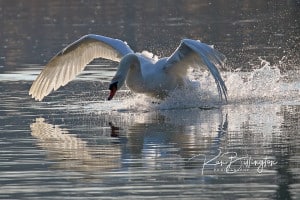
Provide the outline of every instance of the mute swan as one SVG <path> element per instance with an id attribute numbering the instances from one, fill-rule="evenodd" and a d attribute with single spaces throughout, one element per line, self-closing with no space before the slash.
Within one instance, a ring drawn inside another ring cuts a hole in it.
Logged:
<path id="1" fill-rule="evenodd" d="M 70 82 L 77 75 L 84 70 L 85 66 L 95 58 L 103 58 L 119 62 L 118 69 L 109 86 L 110 93 L 108 100 L 112 99 L 116 92 L 123 85 L 125 81 L 130 90 L 137 93 L 142 93 L 155 97 L 162 98 L 166 96 L 168 92 L 178 87 L 184 86 L 188 80 L 186 76 L 189 67 L 199 67 L 203 66 L 207 67 L 210 72 L 213 76 L 215 80 L 221 101 L 224 97 L 227 102 L 227 89 L 216 66 L 222 66 L 226 57 L 210 46 L 199 41 L 188 39 L 183 39 L 178 47 L 173 54 L 169 57 L 162 58 L 158 60 L 154 57 L 145 56 L 143 53 L 134 53 L 132 49 L 124 42 L 120 40 L 93 34 L 89 34 L 82 37 L 62 50 L 50 60 L 33 83 L 28 94 L 40 101 L 52 91 L 54 91 Z"/>

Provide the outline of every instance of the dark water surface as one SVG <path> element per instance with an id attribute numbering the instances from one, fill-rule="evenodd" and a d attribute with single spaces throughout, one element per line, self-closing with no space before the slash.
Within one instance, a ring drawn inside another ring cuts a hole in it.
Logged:
<path id="1" fill-rule="evenodd" d="M 298 0 L 276 1 L 106 1 L 26 1 L 0 0 L 0 191 L 0 199 L 115 199 L 120 197 L 142 199 L 300 199 L 300 110 L 299 35 L 300 4 Z M 206 78 L 198 77 L 201 83 L 200 95 L 196 92 L 176 92 L 163 102 L 141 96 L 136 96 L 125 88 L 121 90 L 113 101 L 106 101 L 108 84 L 115 71 L 117 63 L 100 60 L 95 60 L 79 78 L 45 98 L 44 102 L 36 102 L 27 95 L 32 82 L 48 60 L 66 45 L 88 32 L 123 39 L 136 51 L 148 50 L 160 56 L 167 56 L 176 48 L 181 38 L 194 38 L 213 45 L 227 56 L 228 62 L 227 68 L 221 70 L 228 88 L 229 102 L 225 104 L 217 103 L 214 95 L 208 100 L 203 100 L 204 91 L 212 87 Z"/>

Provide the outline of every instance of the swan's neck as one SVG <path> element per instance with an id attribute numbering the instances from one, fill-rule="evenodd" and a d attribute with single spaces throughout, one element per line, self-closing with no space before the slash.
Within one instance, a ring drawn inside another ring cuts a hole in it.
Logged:
<path id="1" fill-rule="evenodd" d="M 142 77 L 139 59 L 138 58 L 135 54 L 129 54 L 125 56 L 124 56 L 121 61 L 119 65 L 118 69 L 114 77 L 111 82 L 112 83 L 114 82 L 118 82 L 118 89 L 120 89 L 126 80 L 126 83 L 128 87 L 132 90 L 135 90 L 136 87 L 138 87 L 138 85 L 142 85 L 143 81 L 142 82 Z"/>

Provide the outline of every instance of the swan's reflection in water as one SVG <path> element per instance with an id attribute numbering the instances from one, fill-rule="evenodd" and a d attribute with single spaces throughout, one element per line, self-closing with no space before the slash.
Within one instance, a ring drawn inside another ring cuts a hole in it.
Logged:
<path id="1" fill-rule="evenodd" d="M 55 163 L 51 167 L 56 169 L 60 169 L 76 171 L 87 171 L 91 172 L 100 171 L 109 171 L 113 169 L 119 168 L 120 164 L 120 156 L 121 154 L 120 145 L 112 143 L 98 146 L 89 146 L 86 141 L 84 141 L 78 137 L 74 134 L 70 134 L 68 131 L 61 128 L 59 126 L 46 123 L 44 118 L 37 118 L 35 122 L 31 124 L 31 133 L 33 137 L 37 138 L 37 146 L 41 147 L 42 149 L 47 151 L 47 158 Z"/>
<path id="2" fill-rule="evenodd" d="M 205 166 L 205 174 L 216 174 L 215 170 L 218 160 L 225 161 L 230 160 L 231 154 L 227 152 L 233 152 L 237 159 L 248 157 L 258 162 L 266 157 L 275 162 L 273 149 L 265 148 L 266 144 L 270 144 L 272 131 L 276 130 L 276 126 L 282 117 L 278 116 L 270 121 L 267 125 L 274 124 L 273 129 L 269 131 L 269 127 L 264 127 L 264 123 L 257 121 L 263 118 L 265 112 L 259 112 L 263 116 L 250 114 L 247 118 L 242 118 L 240 113 L 247 113 L 247 107 L 242 107 L 237 111 L 228 107 L 226 112 L 218 109 L 206 110 L 189 109 L 187 110 L 174 110 L 146 113 L 138 113 L 132 116 L 127 113 L 117 113 L 120 115 L 113 115 L 107 116 L 97 115 L 98 118 L 86 118 L 90 122 L 99 121 L 102 125 L 98 125 L 94 124 L 92 129 L 98 126 L 103 128 L 103 124 L 107 124 L 111 134 L 104 134 L 96 138 L 90 134 L 78 135 L 72 134 L 58 126 L 47 123 L 43 118 L 37 118 L 35 123 L 31 124 L 32 136 L 38 139 L 37 145 L 46 151 L 47 159 L 51 164 L 51 168 L 75 171 L 82 171 L 92 173 L 97 173 L 117 171 L 124 173 L 140 171 L 142 176 L 145 171 L 151 172 L 151 176 L 161 170 L 176 170 L 187 173 L 186 170 L 195 169 L 202 175 L 202 169 L 206 160 L 216 158 L 212 160 L 213 164 Z M 247 134 L 237 135 L 235 130 L 242 126 L 248 124 L 265 130 L 264 134 L 256 134 L 255 129 L 248 129 Z M 246 172 L 257 174 L 257 167 L 255 166 Z M 266 106 L 259 109 L 272 109 L 275 113 L 278 110 L 273 107 Z M 222 151 L 222 158 L 219 158 L 220 148 Z M 92 127 L 85 127 L 85 132 Z M 226 174 L 226 172 L 220 171 L 220 173 Z M 249 147 L 245 150 L 244 146 Z M 121 124 L 121 128 L 117 127 Z M 93 142 L 86 142 L 92 140 Z"/>
<path id="3" fill-rule="evenodd" d="M 190 110 L 188 111 L 171 111 L 160 113 L 145 114 L 140 117 L 135 116 L 132 123 L 125 123 L 124 127 L 119 128 L 117 123 L 106 121 L 110 129 L 110 135 L 104 134 L 95 140 L 101 140 L 100 144 L 90 144 L 89 139 L 83 139 L 81 136 L 73 134 L 57 125 L 48 124 L 44 118 L 37 118 L 35 122 L 31 124 L 31 133 L 33 137 L 37 138 L 37 146 L 46 151 L 47 160 L 51 163 L 50 168 L 57 169 L 93 173 L 106 172 L 123 169 L 130 171 L 137 168 L 141 170 L 145 169 L 150 170 L 165 169 L 169 167 L 174 168 L 181 169 L 192 163 L 186 162 L 188 159 L 201 152 L 207 152 L 214 153 L 221 145 L 220 138 L 225 136 L 224 124 L 227 124 L 227 117 L 224 123 L 222 113 L 218 110 L 198 112 Z M 103 138 L 106 142 L 102 142 Z"/>

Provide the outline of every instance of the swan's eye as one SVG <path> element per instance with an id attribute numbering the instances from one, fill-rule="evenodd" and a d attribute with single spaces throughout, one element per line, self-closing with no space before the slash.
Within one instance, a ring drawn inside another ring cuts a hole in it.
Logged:
<path id="1" fill-rule="evenodd" d="M 118 87 L 117 88 L 118 82 L 113 82 L 115 83 L 111 83 L 109 86 L 109 90 L 116 90 Z"/>

